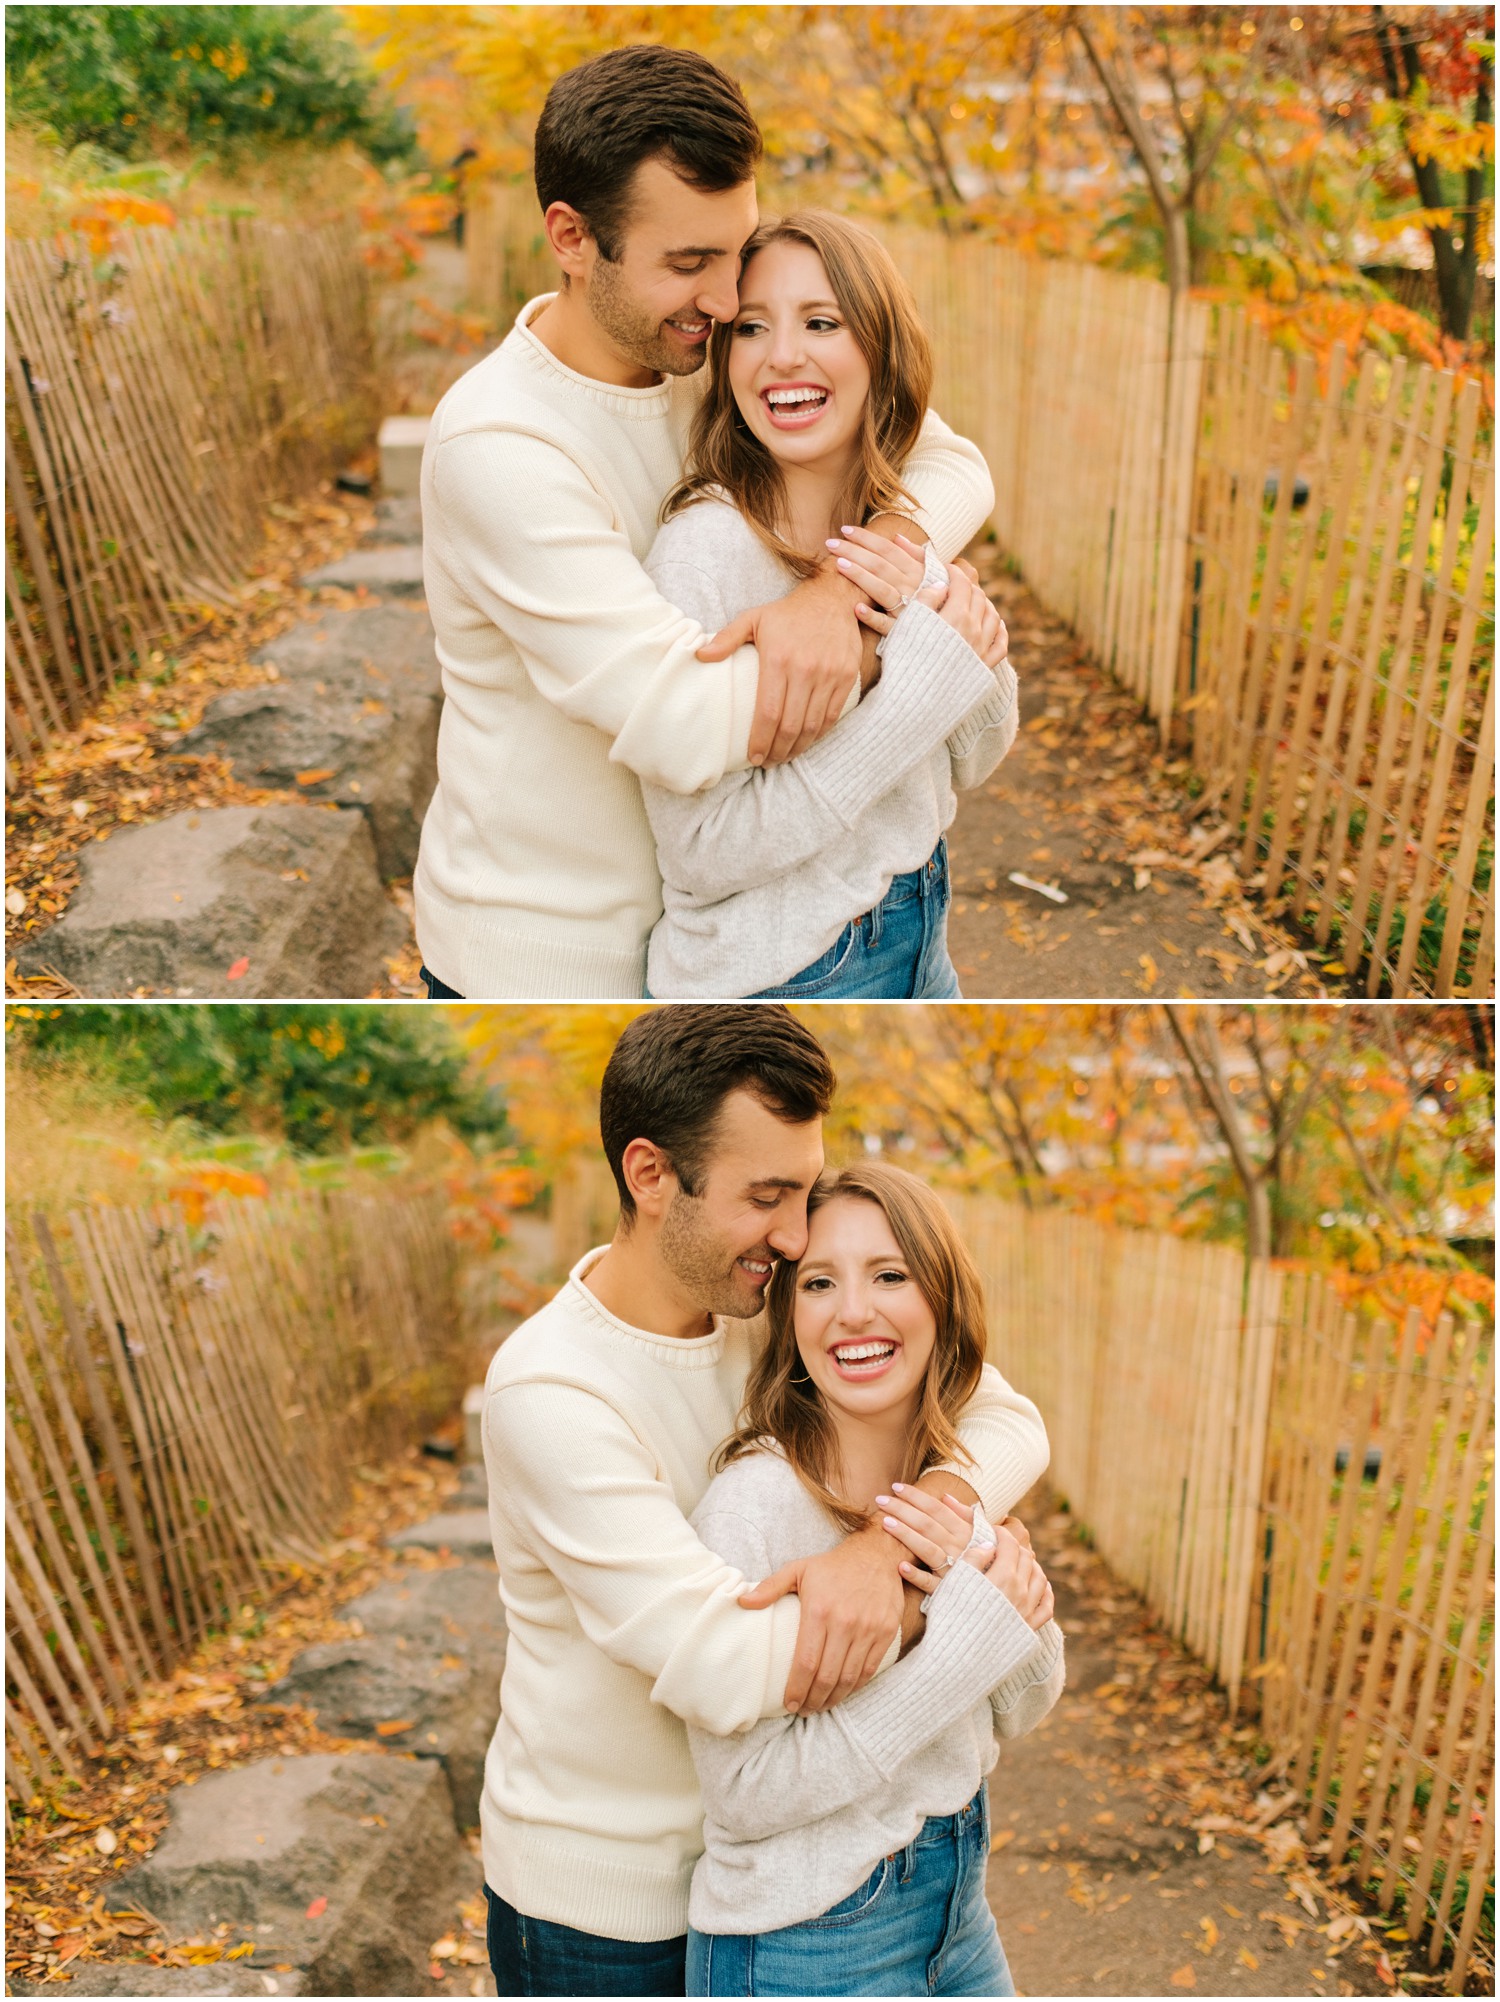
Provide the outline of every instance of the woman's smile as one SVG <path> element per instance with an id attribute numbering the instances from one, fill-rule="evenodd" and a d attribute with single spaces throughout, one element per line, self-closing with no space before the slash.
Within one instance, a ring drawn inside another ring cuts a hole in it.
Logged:
<path id="1" fill-rule="evenodd" d="M 838 1422 L 897 1421 L 919 1398 L 937 1335 L 933 1310 L 916 1282 L 883 1210 L 874 1201 L 839 1197 L 821 1206 L 809 1220 L 808 1248 L 798 1266 L 793 1318 L 796 1343 L 807 1375 Z"/>
<path id="2" fill-rule="evenodd" d="M 761 391 L 761 400 L 765 404 L 772 424 L 779 430 L 805 430 L 817 422 L 832 401 L 834 392 L 826 386 L 807 381 L 799 381 L 783 385 L 771 385 Z"/>

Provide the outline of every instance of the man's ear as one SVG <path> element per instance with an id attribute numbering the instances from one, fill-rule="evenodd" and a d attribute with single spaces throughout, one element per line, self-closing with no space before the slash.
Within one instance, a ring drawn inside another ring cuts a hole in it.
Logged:
<path id="1" fill-rule="evenodd" d="M 567 203 L 555 202 L 549 206 L 544 215 L 544 226 L 552 251 L 566 277 L 583 279 L 587 276 L 594 239 L 583 217 Z"/>
<path id="2" fill-rule="evenodd" d="M 679 1180 L 666 1153 L 652 1142 L 638 1138 L 629 1143 L 623 1153 L 622 1168 L 626 1183 L 634 1199 L 638 1213 L 659 1221 L 680 1188 Z"/>

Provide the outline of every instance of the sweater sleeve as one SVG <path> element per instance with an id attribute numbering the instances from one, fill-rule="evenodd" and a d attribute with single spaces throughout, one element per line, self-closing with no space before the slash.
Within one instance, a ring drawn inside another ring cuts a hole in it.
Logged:
<path id="1" fill-rule="evenodd" d="M 956 631 L 926 606 L 914 603 L 902 614 L 890 636 L 881 682 L 834 729 L 789 764 L 736 771 L 707 792 L 685 797 L 648 785 L 643 791 L 664 880 L 691 888 L 699 897 L 718 900 L 768 881 L 821 853 L 911 769 L 923 762 L 995 687 L 992 672 Z"/>
<path id="2" fill-rule="evenodd" d="M 592 726 L 611 740 L 610 757 L 656 785 L 688 793 L 715 784 L 729 770 L 745 764 L 759 671 L 754 648 L 741 648 L 726 662 L 707 665 L 694 657 L 707 631 L 667 600 L 650 580 L 607 499 L 562 447 L 524 432 L 477 430 L 458 433 L 432 447 L 431 489 L 439 519 L 428 527 L 426 561 L 449 570 L 469 601 L 511 641 L 537 691 L 570 720 Z"/>
<path id="3" fill-rule="evenodd" d="M 1057 1703 L 1065 1684 L 1064 1639 L 1055 1619 L 1040 1630 L 1038 1647 L 1032 1657 L 997 1684 L 989 1696 L 995 1728 L 1002 1739 L 1015 1739 L 1027 1734 L 1040 1723 Z"/>
<path id="4" fill-rule="evenodd" d="M 980 531 L 993 514 L 995 500 L 994 485 L 984 456 L 977 446 L 955 434 L 933 411 L 928 410 L 917 442 L 902 471 L 902 482 L 918 503 L 917 518 L 945 563 L 954 559 Z"/>
<path id="5" fill-rule="evenodd" d="M 705 1816 L 739 1840 L 758 1840 L 836 1812 L 884 1786 L 903 1762 L 957 1724 L 983 1699 L 997 1678 L 1013 1675 L 1036 1649 L 1037 1638 L 1008 1600 L 975 1567 L 960 1563 L 947 1574 L 934 1595 L 924 1639 L 903 1660 L 833 1709 L 814 1715 L 772 1717 L 740 1736 L 717 1736 L 690 1727 L 689 1741 L 703 1792 Z"/>
<path id="6" fill-rule="evenodd" d="M 994 673 L 995 687 L 949 736 L 947 745 L 952 763 L 953 784 L 957 790 L 965 790 L 981 784 L 1009 752 L 1016 737 L 1019 714 L 1017 676 L 1007 659 Z"/>
<path id="7" fill-rule="evenodd" d="M 483 1437 L 492 1504 L 508 1515 L 517 1540 L 550 1570 L 568 1596 L 583 1632 L 612 1661 L 635 1668 L 652 1681 L 651 1698 L 689 1723 L 716 1732 L 738 1732 L 780 1709 L 796 1643 L 800 1605 L 791 1596 L 760 1612 L 741 1609 L 735 1601 L 747 1584 L 743 1573 L 707 1547 L 687 1521 L 646 1446 L 607 1400 L 571 1384 L 523 1382 L 493 1389 L 486 1400 Z"/>
<path id="8" fill-rule="evenodd" d="M 1047 1469 L 1050 1451 L 1044 1424 L 1035 1404 L 1014 1390 L 992 1364 L 985 1364 L 980 1383 L 961 1414 L 956 1430 L 973 1464 L 950 1462 L 942 1469 L 967 1482 L 975 1491 L 987 1516 L 996 1521 L 1012 1510 Z"/>

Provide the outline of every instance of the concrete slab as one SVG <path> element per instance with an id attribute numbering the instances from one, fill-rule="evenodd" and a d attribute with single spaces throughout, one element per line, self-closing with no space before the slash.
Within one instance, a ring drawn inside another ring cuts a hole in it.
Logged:
<path id="1" fill-rule="evenodd" d="M 307 588 L 336 586 L 347 589 L 365 588 L 384 595 L 414 597 L 423 596 L 425 591 L 420 542 L 413 544 L 403 542 L 356 548 L 341 559 L 303 576 L 299 581 Z"/>
<path id="2" fill-rule="evenodd" d="M 18 1996 L 157 1997 L 299 1996 L 308 1993 L 301 1971 L 271 1973 L 240 1962 L 181 1968 L 156 1966 L 140 1961 L 92 1962 L 77 1960 L 69 1965 L 65 1989 L 56 1982 L 31 1982 L 13 1977 L 8 1981 L 7 1992 Z"/>
<path id="3" fill-rule="evenodd" d="M 475 1507 L 438 1514 L 401 1532 L 389 1539 L 390 1545 L 397 1548 L 415 1547 L 433 1550 L 447 1550 L 458 1557 L 480 1557 L 493 1554 L 487 1510 Z"/>
<path id="4" fill-rule="evenodd" d="M 376 526 L 362 539 L 365 546 L 380 544 L 420 544 L 422 537 L 422 523 L 420 497 L 415 493 L 381 499 L 375 506 Z"/>
<path id="5" fill-rule="evenodd" d="M 205 1934 L 222 1921 L 245 1926 L 258 1947 L 246 1966 L 258 1970 L 289 1962 L 303 1976 L 303 1992 L 327 1996 L 426 1995 L 440 1991 L 428 1970 L 430 1943 L 450 1922 L 455 1903 L 478 1890 L 481 1870 L 454 1830 L 446 1778 L 435 1763 L 398 1757 L 316 1755 L 273 1759 L 202 1778 L 172 1791 L 168 1829 L 147 1861 L 118 1879 L 109 1897 L 113 1909 L 145 1909 L 180 1934 Z"/>
<path id="6" fill-rule="evenodd" d="M 415 494 L 419 491 L 421 462 L 430 423 L 427 416 L 400 415 L 387 417 L 381 424 L 378 436 L 381 484 L 387 495 Z"/>
<path id="7" fill-rule="evenodd" d="M 83 851 L 81 884 L 62 919 L 16 954 L 21 973 L 55 968 L 87 998 L 129 998 L 138 987 L 166 996 L 235 999 L 360 997 L 381 980 L 384 956 L 398 949 L 407 934 L 399 914 L 383 895 L 369 823 L 363 815 L 300 805 L 195 810 L 115 832 L 109 842 L 91 844 Z"/>

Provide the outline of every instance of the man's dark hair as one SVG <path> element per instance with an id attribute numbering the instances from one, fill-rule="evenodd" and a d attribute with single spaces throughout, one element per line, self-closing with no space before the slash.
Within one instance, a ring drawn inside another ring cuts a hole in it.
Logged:
<path id="1" fill-rule="evenodd" d="M 600 1128 L 605 1153 L 617 1185 L 623 1218 L 632 1219 L 636 1209 L 623 1172 L 623 1153 L 633 1140 L 646 1139 L 665 1152 L 686 1195 L 698 1196 L 724 1098 L 739 1088 L 753 1093 L 770 1112 L 792 1124 L 825 1116 L 837 1085 L 834 1072 L 819 1040 L 782 1006 L 669 1005 L 638 1016 L 621 1034 L 605 1070 L 600 1097 Z"/>
<path id="2" fill-rule="evenodd" d="M 535 134 L 534 169 L 537 194 L 544 213 L 553 202 L 565 202 L 584 219 L 604 258 L 617 262 L 630 209 L 630 193 L 636 170 L 647 159 L 659 156 L 688 184 L 704 192 L 718 193 L 752 180 L 762 149 L 761 135 L 738 84 L 712 63 L 691 51 L 647 44 L 611 50 L 566 72 L 550 89 Z"/>

